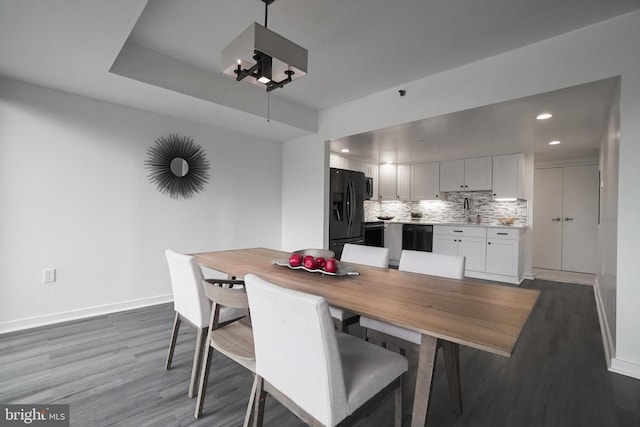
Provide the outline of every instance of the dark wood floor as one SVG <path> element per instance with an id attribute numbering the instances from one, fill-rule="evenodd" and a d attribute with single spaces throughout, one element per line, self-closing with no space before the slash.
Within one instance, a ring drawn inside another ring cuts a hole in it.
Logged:
<path id="1" fill-rule="evenodd" d="M 70 403 L 71 426 L 240 426 L 251 385 L 251 375 L 242 368 L 216 353 L 203 416 L 199 421 L 193 418 L 195 400 L 186 397 L 195 335 L 185 330 L 179 337 L 172 370 L 164 371 L 164 363 L 173 318 L 172 305 L 167 304 L 158 306 L 8 334 L 0 335 L 0 403 Z M 640 381 L 608 372 L 606 368 L 592 287 L 556 283 L 537 280 L 524 282 L 523 286 L 541 290 L 542 294 L 524 330 L 513 357 L 506 358 L 467 348 L 461 348 L 462 391 L 464 410 L 462 415 L 455 415 L 450 410 L 446 380 L 441 356 L 437 365 L 427 426 L 640 426 Z M 265 425 L 278 427 L 301 426 L 301 422 L 270 398 L 265 413 Z M 358 426 L 391 426 L 391 402 L 387 402 L 362 422 Z"/>

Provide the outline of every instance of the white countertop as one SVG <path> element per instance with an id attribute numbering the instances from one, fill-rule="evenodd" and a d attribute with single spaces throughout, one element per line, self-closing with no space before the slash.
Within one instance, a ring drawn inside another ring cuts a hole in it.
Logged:
<path id="1" fill-rule="evenodd" d="M 450 222 L 440 222 L 426 219 L 422 218 L 422 219 L 403 219 L 381 220 L 386 224 L 390 223 L 405 224 L 428 225 L 446 225 L 455 226 L 474 227 L 497 228 L 504 228 L 525 229 L 528 227 L 525 225 L 505 225 L 497 223 L 482 223 Z"/>

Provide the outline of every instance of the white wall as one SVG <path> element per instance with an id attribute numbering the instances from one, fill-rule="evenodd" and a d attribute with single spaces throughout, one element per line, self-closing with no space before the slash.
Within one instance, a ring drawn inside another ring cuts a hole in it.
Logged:
<path id="1" fill-rule="evenodd" d="M 596 277 L 595 291 L 601 314 L 600 322 L 604 340 L 605 347 L 609 353 L 613 353 L 615 348 L 617 273 L 616 267 L 617 261 L 617 239 L 619 152 L 620 136 L 619 132 L 620 120 L 620 88 L 618 84 L 611 103 L 608 128 L 606 133 L 603 137 L 599 160 L 600 182 L 600 195 L 599 200 L 600 218 L 598 230 L 598 251 L 597 256 L 600 263 Z"/>
<path id="2" fill-rule="evenodd" d="M 302 163 L 316 171 L 325 160 L 315 157 L 326 140 L 430 117 L 531 95 L 620 75 L 622 83 L 619 188 L 617 291 L 617 349 L 611 368 L 640 377 L 640 312 L 637 308 L 640 303 L 640 265 L 637 261 L 637 243 L 640 239 L 640 222 L 636 220 L 640 207 L 639 189 L 640 170 L 637 166 L 640 158 L 640 107 L 640 12 L 635 12 L 513 51 L 401 86 L 408 93 L 403 97 L 398 97 L 397 87 L 323 111 L 319 117 L 319 133 L 301 140 L 308 148 L 297 150 L 295 161 L 285 161 L 284 173 Z M 290 217 L 300 218 L 312 213 L 308 209 L 317 207 L 324 196 L 318 180 L 305 194 L 306 204 L 300 204 L 283 188 L 283 211 Z M 283 246 L 288 247 L 297 223 L 283 223 Z M 320 230 L 306 240 L 311 245 L 320 239 Z M 297 240 L 296 245 L 304 246 Z"/>
<path id="3" fill-rule="evenodd" d="M 281 247 L 281 144 L 188 122 L 0 78 L 0 260 L 0 332 L 101 312 L 165 301 L 171 299 L 171 288 L 163 250 L 168 247 L 187 252 L 256 246 Z M 158 192 L 148 181 L 145 167 L 146 151 L 157 138 L 172 133 L 188 136 L 203 147 L 210 165 L 210 180 L 204 192 L 189 200 L 174 200 Z M 57 268 L 57 283 L 42 285 L 42 268 Z"/>
<path id="4" fill-rule="evenodd" d="M 328 144 L 324 141 L 317 141 L 317 135 L 286 142 L 283 145 L 283 179 L 282 185 L 283 193 L 282 220 L 283 237 L 283 250 L 292 251 L 308 248 L 320 248 L 327 247 L 327 240 L 328 218 L 324 214 L 328 201 Z"/>

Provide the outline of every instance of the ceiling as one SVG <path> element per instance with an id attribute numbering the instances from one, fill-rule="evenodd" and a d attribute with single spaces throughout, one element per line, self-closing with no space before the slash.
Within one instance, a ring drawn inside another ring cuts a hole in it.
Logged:
<path id="1" fill-rule="evenodd" d="M 350 136 L 331 141 L 330 146 L 332 152 L 340 153 L 342 149 L 349 149 L 348 154 L 342 155 L 373 163 L 410 163 L 475 157 L 490 154 L 508 154 L 522 152 L 534 153 L 535 161 L 551 161 L 597 157 L 602 140 L 608 130 L 608 120 L 614 94 L 619 85 L 619 78 L 611 78 L 537 95 L 453 113 Z M 549 113 L 554 116 L 546 120 L 536 120 L 539 113 Z M 549 141 L 561 141 L 560 145 L 549 145 Z"/>
<path id="2" fill-rule="evenodd" d="M 0 8 L 0 75 L 64 91 L 237 131 L 273 140 L 287 140 L 315 132 L 317 125 L 317 111 L 580 28 L 640 8 L 640 0 L 581 0 L 578 8 L 575 0 L 486 0 L 473 2 L 458 0 L 276 0 L 269 8 L 269 28 L 309 50 L 308 74 L 267 97 L 264 91 L 222 75 L 219 64 L 222 49 L 253 22 L 264 23 L 264 3 L 258 0 L 92 0 L 1 0 Z M 499 110 L 489 113 L 476 109 L 460 114 L 467 119 L 504 127 L 505 121 L 488 122 L 474 117 L 473 112 L 498 117 Z M 446 116 L 436 122 L 441 124 L 452 118 Z M 590 103 L 597 103 L 603 98 L 592 98 Z M 270 120 L 265 120 L 268 104 Z"/>

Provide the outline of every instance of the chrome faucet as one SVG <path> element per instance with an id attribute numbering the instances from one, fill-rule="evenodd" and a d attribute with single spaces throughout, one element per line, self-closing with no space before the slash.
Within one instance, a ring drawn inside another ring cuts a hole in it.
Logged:
<path id="1" fill-rule="evenodd" d="M 465 197 L 463 204 L 463 207 L 465 215 L 466 221 L 467 223 L 471 222 L 470 215 L 470 210 L 469 199 Z"/>

